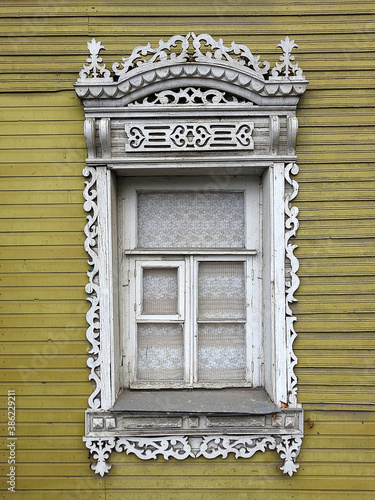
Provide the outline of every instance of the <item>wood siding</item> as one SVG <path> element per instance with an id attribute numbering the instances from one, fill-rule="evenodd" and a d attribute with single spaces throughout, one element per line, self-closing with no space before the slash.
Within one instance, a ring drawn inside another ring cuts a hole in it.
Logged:
<path id="1" fill-rule="evenodd" d="M 375 334 L 375 167 L 374 163 L 375 89 L 375 1 L 352 2 L 339 0 L 190 1 L 72 1 L 2 0 L 0 7 L 0 229 L 0 320 L 2 347 L 1 395 L 4 409 L 8 388 L 17 391 L 17 497 L 21 499 L 173 499 L 318 499 L 373 498 L 375 494 L 375 368 L 374 364 Z M 86 364 L 88 346 L 85 339 L 87 302 L 85 293 L 87 258 L 83 248 L 85 216 L 82 193 L 86 150 L 83 135 L 83 108 L 72 87 L 88 54 L 85 45 L 93 36 L 107 47 L 103 56 L 107 66 L 129 54 L 133 47 L 191 31 L 248 45 L 254 53 L 273 63 L 280 55 L 275 45 L 288 34 L 300 45 L 294 54 L 310 83 L 298 109 L 300 130 L 298 140 L 300 230 L 297 239 L 301 283 L 293 309 L 298 316 L 296 350 L 298 357 L 299 399 L 305 410 L 305 437 L 299 459 L 300 469 L 294 477 L 283 476 L 277 468 L 280 460 L 275 452 L 258 453 L 251 460 L 219 459 L 158 460 L 149 462 L 114 452 L 110 459 L 113 469 L 103 480 L 91 471 L 82 439 L 84 432 L 84 412 L 91 389 Z M 6 453 L 2 455 L 2 482 L 9 471 Z M 2 409 L 1 432 L 7 437 L 6 412 Z"/>

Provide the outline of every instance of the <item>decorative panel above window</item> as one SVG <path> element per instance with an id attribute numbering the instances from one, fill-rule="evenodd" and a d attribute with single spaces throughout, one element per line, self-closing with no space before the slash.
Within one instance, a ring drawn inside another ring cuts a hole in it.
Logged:
<path id="1" fill-rule="evenodd" d="M 87 218 L 85 247 L 89 255 L 89 282 L 86 288 L 91 307 L 87 315 L 87 337 L 92 346 L 89 359 L 90 378 L 95 384 L 86 413 L 85 443 L 95 459 L 94 472 L 104 475 L 112 468 L 106 462 L 113 450 L 136 454 L 140 458 L 226 457 L 230 453 L 248 459 L 257 451 L 276 450 L 284 461 L 281 471 L 292 475 L 298 468 L 296 461 L 303 438 L 303 411 L 297 400 L 296 357 L 293 352 L 295 318 L 290 307 L 299 283 L 292 239 L 298 230 L 297 209 L 291 205 L 299 186 L 292 176 L 298 173 L 295 152 L 297 129 L 296 107 L 308 84 L 290 51 L 297 45 L 287 37 L 278 45 L 284 53 L 272 69 L 245 46 L 233 43 L 229 47 L 207 35 L 190 34 L 159 42 L 158 48 L 138 47 L 110 72 L 99 54 L 104 47 L 93 39 L 88 45 L 90 55 L 74 86 L 85 107 L 84 133 L 88 152 L 84 195 Z"/>

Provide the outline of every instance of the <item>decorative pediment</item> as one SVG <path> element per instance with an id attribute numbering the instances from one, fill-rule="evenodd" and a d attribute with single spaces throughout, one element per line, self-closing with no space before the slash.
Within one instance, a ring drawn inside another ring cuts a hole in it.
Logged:
<path id="1" fill-rule="evenodd" d="M 87 58 L 88 65 L 84 66 L 75 85 L 76 91 L 80 98 L 84 100 L 86 106 L 96 106 L 93 100 L 100 99 L 111 100 L 105 105 L 124 106 L 135 100 L 143 99 L 148 95 L 174 89 L 204 87 L 228 93 L 259 105 L 280 104 L 280 97 L 284 103 L 296 105 L 301 95 L 305 92 L 307 83 L 291 52 L 298 45 L 287 37 L 278 46 L 284 52 L 271 70 L 269 61 L 260 62 L 260 56 L 254 56 L 247 46 L 234 43 L 229 47 L 225 46 L 221 38 L 217 41 L 207 34 L 196 35 L 191 32 L 185 36 L 177 35 L 172 37 L 166 42 L 160 39 L 158 47 L 154 48 L 149 45 L 135 48 L 129 57 L 113 64 L 111 73 L 103 62 L 99 52 L 105 47 L 94 39 L 87 44 L 91 55 Z"/>

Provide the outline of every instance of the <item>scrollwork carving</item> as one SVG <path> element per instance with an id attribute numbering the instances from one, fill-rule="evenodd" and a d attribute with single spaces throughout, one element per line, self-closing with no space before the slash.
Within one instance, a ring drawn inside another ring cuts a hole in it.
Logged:
<path id="1" fill-rule="evenodd" d="M 188 438 L 183 436 L 165 436 L 167 437 L 153 438 L 133 438 L 119 438 L 116 445 L 116 451 L 126 451 L 127 454 L 132 453 L 136 454 L 137 457 L 145 460 L 156 459 L 158 455 L 162 455 L 167 460 L 171 457 L 182 460 L 191 455 L 191 447 Z"/>
<path id="2" fill-rule="evenodd" d="M 115 62 L 112 66 L 116 81 L 102 63 L 99 53 L 105 47 L 94 39 L 87 44 L 91 54 L 87 59 L 89 66 L 85 65 L 75 85 L 77 93 L 81 98 L 97 99 L 101 98 L 108 99 L 124 97 L 126 105 L 132 102 L 128 97 L 133 90 L 157 84 L 157 91 L 169 91 L 167 83 L 170 78 L 184 78 L 188 86 L 194 86 L 195 78 L 213 81 L 220 81 L 220 92 L 236 93 L 236 87 L 242 88 L 238 95 L 252 103 L 255 95 L 272 98 L 276 96 L 288 96 L 295 97 L 304 93 L 307 83 L 291 51 L 298 46 L 287 37 L 278 44 L 283 53 L 272 70 L 268 61 L 260 62 L 260 56 L 254 56 L 248 47 L 232 42 L 230 46 L 225 46 L 222 39 L 216 40 L 208 34 L 196 35 L 192 32 L 185 35 L 175 35 L 165 42 L 160 39 L 158 47 L 154 48 L 149 44 L 135 48 L 129 57 L 122 59 L 121 63 Z M 163 95 L 160 99 L 160 104 L 165 102 L 167 96 Z M 147 99 L 145 94 L 139 98 Z"/>
<path id="3" fill-rule="evenodd" d="M 197 105 L 239 103 L 247 102 L 244 99 L 238 98 L 233 95 L 214 89 L 203 90 L 199 88 L 188 87 L 179 89 L 179 91 L 168 90 L 156 93 L 143 99 L 142 101 L 136 101 L 128 105 L 131 106 L 136 106 L 143 105 L 147 106 L 162 105 Z"/>
<path id="4" fill-rule="evenodd" d="M 112 466 L 107 464 L 106 461 L 109 457 L 115 445 L 115 438 L 84 438 L 84 441 L 90 453 L 97 462 L 96 464 L 91 464 L 91 469 L 95 471 L 95 473 L 103 477 L 107 473 L 109 472 Z"/>
<path id="5" fill-rule="evenodd" d="M 197 456 L 203 456 L 210 459 L 220 456 L 223 458 L 227 457 L 229 453 L 234 453 L 236 458 L 250 458 L 258 451 L 265 452 L 267 448 L 272 449 L 276 449 L 276 439 L 271 436 L 262 437 L 256 436 L 210 436 L 208 437 L 203 437 L 200 447 L 200 450 Z"/>
<path id="6" fill-rule="evenodd" d="M 129 58 L 122 58 L 121 67 L 120 69 L 120 63 L 116 62 L 112 67 L 115 74 L 119 77 L 119 82 L 123 79 L 127 72 L 144 64 L 151 64 L 160 61 L 164 62 L 169 59 L 175 62 L 186 62 L 189 58 L 188 50 L 190 33 L 186 36 L 176 35 L 172 37 L 166 42 L 161 39 L 157 48 L 153 49 L 149 43 L 145 46 L 139 46 L 134 49 Z M 178 47 L 178 44 L 181 44 L 179 50 L 173 51 L 171 49 Z M 150 58 L 146 59 L 147 55 Z"/>
<path id="7" fill-rule="evenodd" d="M 297 196 L 299 187 L 297 181 L 291 179 L 290 175 L 296 175 L 299 170 L 297 163 L 289 163 L 285 169 L 285 177 L 286 181 L 292 188 L 292 192 L 286 196 L 285 203 L 285 213 L 287 217 L 285 224 L 286 228 L 285 237 L 285 243 L 286 257 L 289 259 L 291 268 L 290 273 L 290 284 L 286 290 L 286 320 L 288 351 L 290 354 L 290 361 L 288 364 L 289 403 L 294 406 L 297 404 L 297 377 L 294 370 L 298 360 L 293 350 L 293 344 L 297 335 L 294 328 L 294 323 L 297 319 L 293 314 L 290 304 L 298 300 L 293 296 L 299 286 L 300 281 L 297 275 L 299 267 L 299 262 L 297 258 L 294 254 L 297 245 L 289 243 L 290 238 L 295 237 L 299 226 L 298 218 L 298 208 L 291 205 L 291 201 Z"/>
<path id="8" fill-rule="evenodd" d="M 265 61 L 260 64 L 260 56 L 254 56 L 246 45 L 239 45 L 234 42 L 233 41 L 230 47 L 225 47 L 223 41 L 221 38 L 217 41 L 207 34 L 202 34 L 197 36 L 192 32 L 193 46 L 195 50 L 193 56 L 194 60 L 202 62 L 209 62 L 213 60 L 218 61 L 224 60 L 231 63 L 238 64 L 242 66 L 246 66 L 255 72 L 259 76 L 262 78 L 268 73 L 270 66 L 269 62 Z"/>
<path id="9" fill-rule="evenodd" d="M 97 197 L 96 174 L 95 168 L 89 167 L 83 168 L 83 175 L 89 179 L 85 183 L 85 188 L 83 194 L 85 199 L 84 210 L 89 213 L 86 218 L 87 222 L 84 231 L 86 238 L 84 243 L 84 247 L 89 257 L 88 262 L 90 268 L 87 273 L 89 281 L 84 289 L 88 295 L 87 300 L 92 304 L 86 315 L 86 319 L 89 325 L 86 334 L 87 339 L 92 346 L 89 352 L 90 356 L 87 361 L 87 365 L 91 370 L 89 377 L 95 384 L 95 388 L 89 399 L 89 408 L 96 409 L 100 407 L 101 378 L 100 377 L 100 315 L 99 292 L 99 265 L 97 251 L 97 240 L 98 236 L 97 227 L 98 214 Z"/>
<path id="10" fill-rule="evenodd" d="M 203 122 L 192 124 L 171 125 L 161 123 L 156 126 L 139 124 L 135 125 L 125 125 L 125 131 L 128 138 L 128 142 L 126 146 L 126 151 L 139 152 L 139 151 L 184 150 L 199 150 L 218 149 L 222 150 L 229 149 L 254 149 L 254 142 L 252 136 L 254 125 L 252 122 L 224 123 L 212 123 Z"/>
<path id="11" fill-rule="evenodd" d="M 298 470 L 299 466 L 295 461 L 299 454 L 302 442 L 302 439 L 299 437 L 289 436 L 285 436 L 277 445 L 276 449 L 280 456 L 280 458 L 284 460 L 284 462 L 280 469 L 285 474 L 291 476 Z"/>
<path id="12" fill-rule="evenodd" d="M 276 450 L 284 461 L 283 465 L 279 467 L 282 472 L 291 476 L 300 467 L 295 461 L 299 454 L 302 441 L 300 437 L 288 435 L 282 437 L 278 436 L 219 436 L 197 436 L 193 437 L 181 436 L 148 437 L 90 438 L 84 438 L 85 444 L 98 464 L 90 466 L 94 471 L 102 476 L 110 471 L 111 467 L 106 462 L 114 448 L 118 452 L 132 453 L 142 460 L 156 459 L 159 455 L 167 460 L 171 458 L 182 460 L 188 457 L 196 458 L 202 456 L 208 459 L 213 459 L 219 457 L 225 458 L 232 452 L 236 458 L 249 458 L 259 451 L 264 453 L 267 449 Z"/>

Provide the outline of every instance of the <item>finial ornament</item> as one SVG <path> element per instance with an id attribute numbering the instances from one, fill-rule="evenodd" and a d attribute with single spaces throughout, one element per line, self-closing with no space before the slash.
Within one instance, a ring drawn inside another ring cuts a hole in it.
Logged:
<path id="1" fill-rule="evenodd" d="M 283 54 L 279 58 L 280 63 L 276 62 L 275 66 L 271 72 L 272 77 L 280 78 L 284 78 L 295 77 L 304 78 L 302 74 L 302 69 L 299 68 L 297 62 L 293 64 L 294 59 L 295 61 L 295 56 L 291 54 L 292 49 L 298 47 L 294 40 L 290 40 L 288 36 L 284 39 L 286 40 L 281 40 L 277 47 L 283 49 Z"/>
<path id="2" fill-rule="evenodd" d="M 85 61 L 91 64 L 89 66 L 83 65 L 83 69 L 80 71 L 79 76 L 81 80 L 91 79 L 92 80 L 96 80 L 100 78 L 104 78 L 113 81 L 113 80 L 110 76 L 110 71 L 107 69 L 105 64 L 100 65 L 103 61 L 99 54 L 100 50 L 105 50 L 104 46 L 101 44 L 101 40 L 97 42 L 93 37 L 90 43 L 89 41 L 87 44 L 90 53 L 90 57 L 88 57 Z"/>

